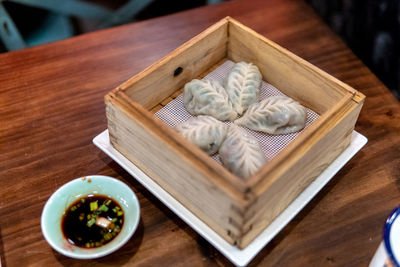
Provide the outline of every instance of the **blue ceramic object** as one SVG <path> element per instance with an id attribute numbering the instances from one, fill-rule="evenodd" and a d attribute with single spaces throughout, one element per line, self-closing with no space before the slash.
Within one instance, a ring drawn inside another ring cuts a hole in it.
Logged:
<path id="1" fill-rule="evenodd" d="M 400 207 L 396 207 L 391 213 L 388 217 L 385 224 L 383 234 L 383 238 L 387 254 L 393 266 L 399 267 L 400 251 L 400 216 L 399 218 L 400 212 Z"/>

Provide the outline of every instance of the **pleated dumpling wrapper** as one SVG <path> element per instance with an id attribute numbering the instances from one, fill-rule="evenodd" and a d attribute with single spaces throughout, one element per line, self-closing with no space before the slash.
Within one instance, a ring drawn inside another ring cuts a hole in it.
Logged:
<path id="1" fill-rule="evenodd" d="M 237 118 L 237 113 L 233 110 L 232 105 L 229 101 L 227 93 L 220 83 L 214 80 L 201 80 L 195 79 L 190 82 L 186 84 L 184 88 L 183 99 L 183 103 L 186 109 L 190 114 L 195 115 L 208 115 L 222 121 L 226 121 L 227 120 L 232 121 Z"/>
<path id="2" fill-rule="evenodd" d="M 235 65 L 229 73 L 225 81 L 225 88 L 228 94 L 229 98 L 236 113 L 242 115 L 248 108 L 252 104 L 259 100 L 260 88 L 262 80 L 262 76 L 258 68 L 253 63 L 240 62 L 235 64 Z"/>
<path id="3" fill-rule="evenodd" d="M 216 153 L 220 147 L 226 136 L 228 126 L 224 123 L 210 116 L 203 115 L 196 117 L 192 117 L 186 121 L 179 124 L 174 127 L 181 135 L 187 139 L 192 143 L 196 145 L 208 154 L 211 155 Z"/>
<path id="4" fill-rule="evenodd" d="M 222 162 L 225 167 L 234 174 L 239 177 L 245 179 L 249 178 L 261 168 L 267 160 L 257 140 L 253 136 L 234 124 L 230 124 L 226 137 L 219 150 L 219 155 Z"/>
<path id="5" fill-rule="evenodd" d="M 274 135 L 291 133 L 296 132 L 304 128 L 306 124 L 307 114 L 306 108 L 291 98 L 284 96 L 273 96 L 265 99 L 258 103 L 252 104 L 241 118 L 237 119 L 234 123 L 238 125 L 244 126 L 252 130 L 266 133 Z"/>

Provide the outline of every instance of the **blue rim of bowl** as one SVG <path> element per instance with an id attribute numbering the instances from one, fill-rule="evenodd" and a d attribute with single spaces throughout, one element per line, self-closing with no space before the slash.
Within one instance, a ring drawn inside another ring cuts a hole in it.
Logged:
<path id="1" fill-rule="evenodd" d="M 41 216 L 41 230 L 43 235 L 45 239 L 52 248 L 61 254 L 68 257 L 78 259 L 93 259 L 103 257 L 108 255 L 114 252 L 120 248 L 128 242 L 136 231 L 139 224 L 140 216 L 140 204 L 136 195 L 128 185 L 121 181 L 115 178 L 109 176 L 101 175 L 89 175 L 76 178 L 64 184 L 55 191 L 54 191 L 50 197 L 46 202 L 43 208 Z M 138 206 L 138 214 L 137 218 L 135 222 L 135 226 L 129 234 L 120 242 L 114 246 L 107 250 L 101 253 L 93 253 L 84 255 L 77 255 L 73 253 L 67 253 L 63 250 L 58 247 L 53 241 L 49 235 L 48 237 L 47 231 L 43 230 L 44 224 L 43 222 L 44 220 L 43 214 L 50 204 L 51 200 L 55 197 L 56 193 L 62 190 L 70 184 L 74 182 L 83 178 L 83 177 L 90 178 L 99 177 L 109 179 L 127 188 L 132 194 Z"/>
<path id="2" fill-rule="evenodd" d="M 395 266 L 398 267 L 400 266 L 396 258 L 395 258 L 393 250 L 390 243 L 390 234 L 392 226 L 395 221 L 399 215 L 400 213 L 400 206 L 393 210 L 387 218 L 385 224 L 383 233 L 383 237 L 387 253 L 389 255 L 390 259 Z"/>

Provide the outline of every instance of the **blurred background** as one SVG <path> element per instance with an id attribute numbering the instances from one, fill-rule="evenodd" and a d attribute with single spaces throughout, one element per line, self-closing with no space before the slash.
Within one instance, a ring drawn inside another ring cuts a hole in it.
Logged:
<path id="1" fill-rule="evenodd" d="M 398 99 L 400 99 L 400 0 L 307 0 L 324 20 L 347 44 L 358 57 L 379 77 Z"/>
<path id="2" fill-rule="evenodd" d="M 109 27 L 143 20 L 205 5 L 215 4 L 229 0 L 113 0 L 0 0 L 0 52 L 6 52 L 68 38 L 76 35 Z M 320 16 L 347 44 L 358 57 L 379 77 L 398 99 L 400 99 L 400 0 L 305 0 Z"/>

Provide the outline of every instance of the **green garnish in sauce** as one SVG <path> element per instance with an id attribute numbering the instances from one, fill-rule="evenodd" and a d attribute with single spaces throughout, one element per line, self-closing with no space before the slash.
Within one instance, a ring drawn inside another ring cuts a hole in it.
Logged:
<path id="1" fill-rule="evenodd" d="M 119 204 L 114 200 L 106 196 L 100 195 L 89 195 L 89 196 L 79 199 L 70 205 L 63 215 L 61 226 L 64 234 L 69 242 L 77 246 L 87 248 L 92 248 L 99 247 L 113 240 L 122 229 L 124 221 L 124 213 Z"/>

